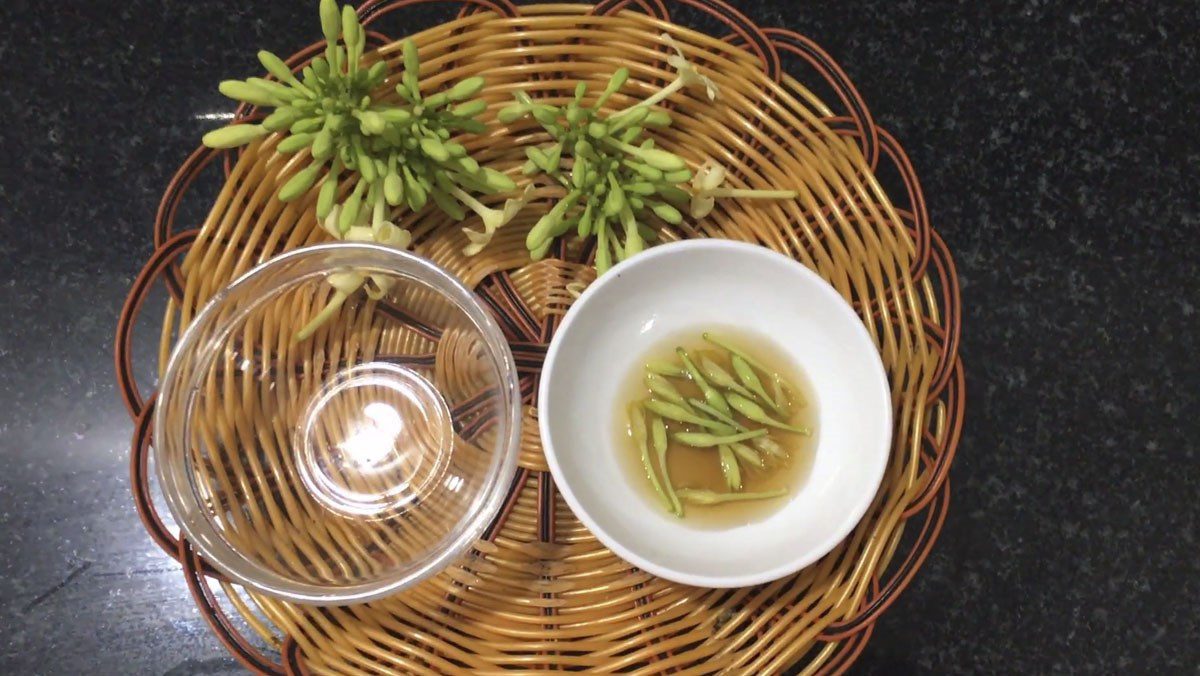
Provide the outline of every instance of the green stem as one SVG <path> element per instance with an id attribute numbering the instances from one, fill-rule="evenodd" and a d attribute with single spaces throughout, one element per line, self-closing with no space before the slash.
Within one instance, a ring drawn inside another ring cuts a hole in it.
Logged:
<path id="1" fill-rule="evenodd" d="M 610 143 L 614 147 L 619 149 L 629 154 L 639 158 L 643 156 L 643 149 L 639 147 L 622 141 L 615 137 L 606 137 L 604 140 Z"/>
<path id="2" fill-rule="evenodd" d="M 336 313 L 348 297 L 348 294 L 342 291 L 336 291 L 324 308 L 295 335 L 294 342 L 299 342 L 304 340 L 311 336 L 320 326 Z"/>
<path id="3" fill-rule="evenodd" d="M 456 185 L 448 191 L 462 202 L 482 219 L 486 220 L 486 214 L 496 211 L 484 205 L 471 195 Z"/>
<path id="4" fill-rule="evenodd" d="M 675 434 L 674 438 L 681 443 L 695 447 L 709 447 L 749 440 L 764 436 L 768 433 L 765 428 L 731 435 L 716 435 L 705 433 L 681 432 Z"/>
<path id="5" fill-rule="evenodd" d="M 678 497 L 687 502 L 704 505 L 711 505 L 729 502 L 758 500 L 782 497 L 787 494 L 787 489 L 778 489 L 769 491 L 737 493 L 718 493 L 709 490 L 681 488 L 677 492 Z"/>
<path id="6" fill-rule="evenodd" d="M 375 201 L 373 206 L 372 227 L 377 226 L 385 220 L 384 215 L 384 205 L 386 200 L 383 197 L 382 178 L 377 181 L 378 188 L 375 194 Z"/>
<path id="7" fill-rule="evenodd" d="M 661 497 L 668 510 L 674 511 L 674 507 L 670 499 L 660 483 L 654 469 L 650 453 L 646 418 L 640 408 L 635 404 L 631 404 L 629 414 L 629 431 L 638 447 L 643 468 L 656 493 Z"/>
<path id="8" fill-rule="evenodd" d="M 337 62 L 335 49 L 336 41 L 328 41 L 327 39 L 325 51 L 325 57 L 331 72 L 335 71 Z"/>
<path id="9" fill-rule="evenodd" d="M 652 106 L 667 98 L 684 87 L 683 77 L 678 76 L 674 81 L 652 96 L 640 102 L 614 113 L 610 118 L 618 116 L 623 114 L 634 108 L 645 106 L 646 107 Z"/>
<path id="10" fill-rule="evenodd" d="M 663 484 L 673 512 L 681 518 L 684 514 L 682 506 L 675 492 L 669 472 L 666 456 L 668 450 L 667 431 L 662 418 L 654 417 L 651 423 L 651 440 L 657 459 L 659 467 L 663 475 Z"/>
<path id="11" fill-rule="evenodd" d="M 695 408 L 707 414 L 716 420 L 729 426 L 740 432 L 748 431 L 748 428 L 740 424 L 732 417 L 727 415 L 703 401 L 694 399 L 688 399 L 688 403 Z"/>

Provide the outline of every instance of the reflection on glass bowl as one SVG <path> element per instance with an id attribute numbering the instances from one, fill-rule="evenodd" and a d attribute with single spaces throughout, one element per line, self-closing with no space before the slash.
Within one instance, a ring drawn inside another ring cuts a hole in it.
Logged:
<path id="1" fill-rule="evenodd" d="M 405 252 L 370 244 L 337 243 L 295 250 L 270 260 L 215 294 L 179 339 L 163 378 L 155 417 L 155 460 L 164 497 L 185 535 L 209 562 L 236 581 L 260 592 L 303 603 L 346 604 L 378 598 L 421 581 L 452 562 L 481 535 L 501 506 L 515 472 L 520 406 L 513 358 L 496 323 L 467 289 L 434 264 Z M 311 336 L 297 341 L 296 334 L 330 298 L 329 274 L 349 270 L 377 276 L 389 292 L 378 300 L 359 293 Z"/>

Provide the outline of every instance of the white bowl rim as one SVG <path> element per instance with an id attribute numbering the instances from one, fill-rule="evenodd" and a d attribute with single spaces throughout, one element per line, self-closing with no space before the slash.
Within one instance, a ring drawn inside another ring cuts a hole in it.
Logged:
<path id="1" fill-rule="evenodd" d="M 748 587 L 781 579 L 814 563 L 834 549 L 861 521 L 878 493 L 890 456 L 893 421 L 889 380 L 881 357 L 862 320 L 845 299 L 824 279 L 799 261 L 761 245 L 731 240 L 704 238 L 678 241 L 653 247 L 619 263 L 590 285 L 571 306 L 560 323 L 548 349 L 539 380 L 539 432 L 545 458 L 558 488 L 571 510 L 604 545 L 626 561 L 645 571 L 667 580 L 696 587 L 723 588 Z M 586 309 L 589 301 L 608 281 L 616 279 L 621 272 L 632 267 L 652 264 L 658 258 L 704 249 L 723 250 L 785 261 L 802 277 L 807 277 L 823 293 L 836 300 L 836 304 L 849 318 L 862 339 L 871 345 L 872 365 L 885 402 L 878 453 L 872 455 L 879 460 L 874 466 L 861 468 L 869 476 L 873 490 L 863 493 L 846 517 L 819 546 L 813 547 L 807 555 L 785 564 L 743 575 L 701 575 L 680 571 L 659 564 L 626 547 L 602 528 L 587 512 L 566 481 L 550 436 L 549 425 L 553 397 L 547 396 L 562 336 Z"/>

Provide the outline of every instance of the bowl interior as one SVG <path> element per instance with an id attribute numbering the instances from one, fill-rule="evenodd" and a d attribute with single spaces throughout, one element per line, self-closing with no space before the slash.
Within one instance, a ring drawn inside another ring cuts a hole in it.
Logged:
<path id="1" fill-rule="evenodd" d="M 758 246 L 718 240 L 695 240 L 656 247 L 616 267 L 596 283 L 573 305 L 556 335 L 544 368 L 539 399 L 541 433 L 549 464 L 571 508 L 610 549 L 641 568 L 679 583 L 716 587 L 744 586 L 779 578 L 815 561 L 835 546 L 861 518 L 876 493 L 887 460 L 891 433 L 891 409 L 888 385 L 880 357 L 860 319 L 831 286 L 797 262 Z M 674 335 L 731 325 L 772 340 L 809 379 L 818 407 L 815 455 L 809 474 L 781 508 L 757 522 L 721 529 L 701 529 L 667 513 L 631 482 L 627 467 L 621 462 L 617 400 L 626 375 L 639 366 L 646 348 Z"/>
<path id="2" fill-rule="evenodd" d="M 500 506 L 515 469 L 519 407 L 513 359 L 497 326 L 466 289 L 433 264 L 401 251 L 364 244 L 334 244 L 293 251 L 263 264 L 215 296 L 180 339 L 163 380 L 157 413 L 155 457 L 167 502 L 183 530 L 211 563 L 238 581 L 263 592 L 307 603 L 353 603 L 388 594 L 438 571 L 476 538 Z M 329 274 L 369 276 L 384 295 L 374 300 L 357 291 L 342 300 Z M 297 339 L 297 332 L 332 302 L 335 311 L 309 338 Z"/>

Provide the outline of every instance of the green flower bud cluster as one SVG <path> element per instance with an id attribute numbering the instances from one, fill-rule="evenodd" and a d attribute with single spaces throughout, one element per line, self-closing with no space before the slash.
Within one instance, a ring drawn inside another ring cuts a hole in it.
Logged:
<path id="1" fill-rule="evenodd" d="M 259 59 L 275 80 L 256 78 L 221 82 L 220 91 L 231 98 L 257 106 L 275 108 L 260 124 L 239 124 L 208 132 L 202 141 L 211 148 L 237 147 L 272 132 L 289 134 L 275 149 L 285 155 L 307 150 L 312 161 L 286 181 L 277 194 L 282 201 L 293 201 L 320 184 L 315 214 L 323 221 L 339 204 L 338 227 L 343 234 L 368 219 L 377 206 L 423 208 L 430 200 L 458 221 L 466 215 L 459 196 L 471 191 L 487 194 L 514 190 L 516 184 L 505 174 L 479 165 L 453 137 L 462 132 L 481 133 L 486 127 L 477 119 L 487 104 L 476 97 L 485 84 L 481 77 L 467 78 L 448 89 L 426 96 L 419 90 L 419 57 L 412 41 L 403 42 L 404 71 L 393 97 L 384 85 L 388 74 L 387 62 L 379 60 L 368 67 L 363 61 L 366 35 L 351 5 L 338 7 L 336 0 L 320 1 L 321 26 L 327 42 L 325 53 L 305 67 L 298 78 L 274 53 L 259 51 Z M 338 190 L 345 173 L 351 174 L 347 193 Z"/>
<path id="2" fill-rule="evenodd" d="M 614 263 L 639 253 L 657 236 L 648 221 L 649 213 L 670 224 L 678 224 L 683 219 L 679 207 L 687 205 L 691 195 L 679 186 L 693 177 L 682 157 L 657 147 L 652 138 L 642 138 L 647 129 L 668 127 L 672 122 L 670 114 L 641 103 L 609 115 L 600 109 L 628 81 L 628 69 L 620 68 L 611 77 L 602 93 L 591 104 L 584 103 L 588 85 L 580 81 L 575 90 L 573 100 L 562 106 L 537 101 L 520 90 L 515 95 L 516 101 L 499 112 L 500 121 L 507 124 L 529 116 L 536 120 L 554 140 L 545 147 L 529 147 L 523 171 L 526 175 L 548 174 L 563 187 L 565 195 L 532 227 L 525 242 L 534 260 L 544 257 L 554 239 L 570 232 L 596 239 L 595 267 L 601 275 Z"/>

